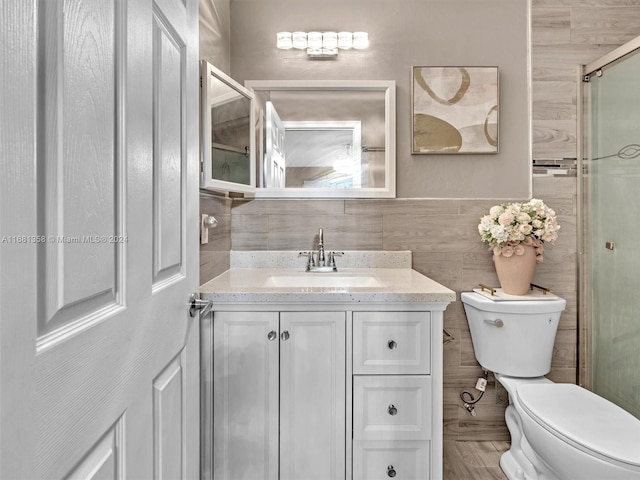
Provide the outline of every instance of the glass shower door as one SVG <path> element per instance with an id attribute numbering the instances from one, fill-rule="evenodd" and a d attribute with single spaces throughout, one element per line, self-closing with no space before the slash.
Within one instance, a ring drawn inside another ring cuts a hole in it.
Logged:
<path id="1" fill-rule="evenodd" d="M 587 141 L 585 199 L 585 239 L 587 276 L 584 292 L 590 315 L 590 351 L 587 355 L 592 390 L 640 418 L 640 80 L 640 55 L 631 53 L 592 73 L 586 89 Z"/>

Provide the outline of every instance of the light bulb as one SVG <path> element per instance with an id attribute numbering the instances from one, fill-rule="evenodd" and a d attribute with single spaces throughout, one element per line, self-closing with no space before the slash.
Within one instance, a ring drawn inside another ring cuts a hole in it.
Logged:
<path id="1" fill-rule="evenodd" d="M 354 32 L 353 35 L 353 48 L 358 49 L 364 49 L 368 48 L 369 44 L 368 37 L 368 33 L 366 32 Z"/>
<path id="2" fill-rule="evenodd" d="M 277 35 L 277 48 L 280 49 L 291 49 L 293 45 L 292 42 L 292 37 L 291 32 L 278 32 Z"/>
<path id="3" fill-rule="evenodd" d="M 297 32 L 293 32 L 293 48 L 299 49 L 303 49 L 307 48 L 307 34 L 306 32 L 296 31 Z"/>
<path id="4" fill-rule="evenodd" d="M 314 49 L 318 48 L 322 48 L 322 33 L 320 32 L 309 32 L 307 36 L 308 47 Z"/>
<path id="5" fill-rule="evenodd" d="M 323 35 L 323 43 L 322 45 L 324 49 L 333 50 L 331 49 L 336 49 L 338 45 L 338 40 L 337 33 L 335 32 L 324 32 Z"/>
<path id="6" fill-rule="evenodd" d="M 338 35 L 338 48 L 343 49 L 351 49 L 353 45 L 353 36 L 352 32 L 339 32 Z"/>

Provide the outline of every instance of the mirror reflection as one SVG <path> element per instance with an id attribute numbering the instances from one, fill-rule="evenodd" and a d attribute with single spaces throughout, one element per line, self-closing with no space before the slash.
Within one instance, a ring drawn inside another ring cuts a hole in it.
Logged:
<path id="1" fill-rule="evenodd" d="M 337 196 L 370 197 L 395 195 L 395 151 L 392 125 L 395 117 L 395 82 L 364 82 L 246 81 L 245 85 L 253 90 L 262 116 L 262 135 L 262 145 L 257 147 L 258 178 L 257 196 Z"/>
<path id="2" fill-rule="evenodd" d="M 363 163 L 361 146 L 361 121 L 288 121 L 283 123 L 285 132 L 284 144 L 286 163 L 286 178 L 285 187 L 306 187 L 349 188 L 367 186 L 374 183 L 363 170 Z"/>
<path id="3" fill-rule="evenodd" d="M 249 128 L 250 100 L 239 93 L 212 75 L 211 79 L 213 96 L 210 103 L 212 140 L 211 149 L 211 156 L 212 172 L 215 178 L 250 185 Z"/>
<path id="4" fill-rule="evenodd" d="M 222 190 L 253 192 L 255 188 L 255 176 L 253 147 L 254 139 L 252 126 L 253 102 L 253 94 L 210 64 L 203 62 L 202 78 L 206 80 L 206 89 L 203 87 L 202 116 L 203 142 L 202 146 L 203 162 L 203 187 Z"/>

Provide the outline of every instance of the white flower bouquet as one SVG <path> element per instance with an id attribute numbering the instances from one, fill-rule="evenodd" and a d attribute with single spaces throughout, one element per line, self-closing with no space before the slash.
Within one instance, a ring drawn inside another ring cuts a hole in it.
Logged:
<path id="1" fill-rule="evenodd" d="M 551 242 L 556 241 L 560 227 L 557 222 L 556 214 L 554 210 L 546 206 L 542 200 L 533 199 L 525 203 L 512 203 L 493 206 L 490 210 L 489 214 L 482 217 L 478 229 L 483 242 L 489 243 L 490 248 L 496 256 L 510 257 L 514 255 L 523 255 L 525 250 L 524 246 L 533 246 L 536 250 L 536 263 L 543 263 L 543 242 Z"/>

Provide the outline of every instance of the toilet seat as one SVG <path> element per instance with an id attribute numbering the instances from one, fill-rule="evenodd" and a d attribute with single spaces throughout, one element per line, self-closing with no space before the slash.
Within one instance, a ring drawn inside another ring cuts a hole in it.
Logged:
<path id="1" fill-rule="evenodd" d="M 517 396 L 522 410 L 538 424 L 557 437 L 590 455 L 632 469 L 640 469 L 640 450 L 637 443 L 640 438 L 640 420 L 616 405 L 590 391 L 573 384 L 525 384 L 517 387 Z"/>

